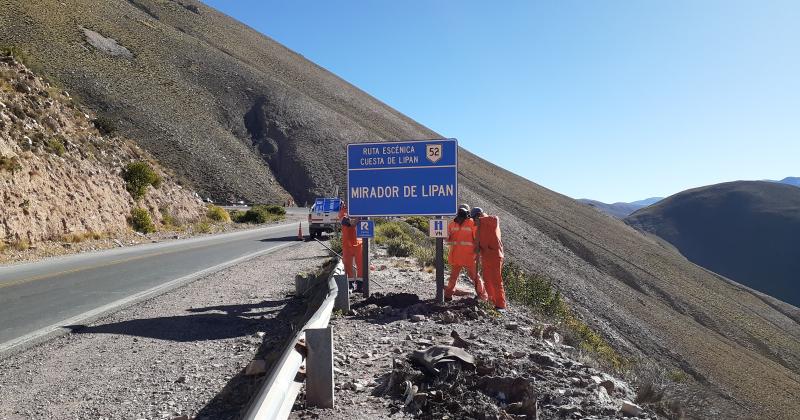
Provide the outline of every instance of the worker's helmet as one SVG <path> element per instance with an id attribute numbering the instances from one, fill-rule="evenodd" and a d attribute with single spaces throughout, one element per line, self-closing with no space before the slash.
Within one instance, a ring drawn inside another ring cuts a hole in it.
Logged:
<path id="1" fill-rule="evenodd" d="M 470 206 L 468 204 L 464 203 L 461 203 L 458 208 L 459 210 L 463 209 L 467 211 L 471 210 L 470 209 Z"/>
<path id="2" fill-rule="evenodd" d="M 342 218 L 341 224 L 344 226 L 351 226 L 351 221 L 350 217 L 346 216 Z"/>
<path id="3" fill-rule="evenodd" d="M 483 212 L 482 208 L 478 207 L 473 207 L 470 212 L 470 216 L 471 218 L 475 218 L 482 214 Z"/>

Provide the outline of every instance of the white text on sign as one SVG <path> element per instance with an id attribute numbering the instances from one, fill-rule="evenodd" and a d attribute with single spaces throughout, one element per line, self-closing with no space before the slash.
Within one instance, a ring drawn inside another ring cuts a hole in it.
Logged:
<path id="1" fill-rule="evenodd" d="M 435 184 L 431 185 L 415 185 L 395 186 L 361 187 L 354 187 L 350 189 L 350 194 L 351 198 L 397 198 L 401 197 L 401 191 L 404 198 L 427 197 L 442 197 L 453 196 L 455 193 L 455 186 L 451 184 Z"/>

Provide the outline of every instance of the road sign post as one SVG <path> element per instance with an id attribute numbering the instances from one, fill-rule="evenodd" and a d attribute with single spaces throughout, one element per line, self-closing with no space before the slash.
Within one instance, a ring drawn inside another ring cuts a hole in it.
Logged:
<path id="1" fill-rule="evenodd" d="M 374 237 L 374 221 L 367 219 L 361 219 L 356 224 L 356 235 L 358 238 L 362 238 L 362 262 L 363 266 L 362 291 L 365 296 L 369 296 L 369 291 L 370 257 L 369 246 L 370 238 Z"/>
<path id="2" fill-rule="evenodd" d="M 362 257 L 363 269 L 362 288 L 362 292 L 365 297 L 369 297 L 370 293 L 370 282 L 369 278 L 370 274 L 370 251 L 369 253 L 370 238 L 364 238 L 362 244 L 362 250 L 363 254 Z"/>
<path id="3" fill-rule="evenodd" d="M 436 239 L 435 275 L 436 283 L 436 301 L 439 303 L 444 303 L 444 236 L 439 234 Z M 443 225 L 445 221 L 440 218 L 437 218 L 431 222 L 437 222 Z"/>
<path id="4" fill-rule="evenodd" d="M 444 260 L 443 255 L 444 243 L 444 239 L 447 235 L 447 226 L 446 221 L 439 217 L 435 219 L 429 220 L 429 236 L 436 239 L 436 255 L 435 259 L 436 281 L 436 298 L 437 302 L 442 303 L 444 302 Z"/>
<path id="5" fill-rule="evenodd" d="M 437 301 L 444 302 L 444 238 L 447 225 L 441 217 L 455 215 L 457 210 L 458 186 L 458 147 L 456 139 L 440 139 L 435 140 L 349 144 L 347 148 L 348 173 L 347 202 L 349 215 L 355 217 L 436 216 L 438 221 L 439 236 L 436 236 L 436 265 Z M 364 261 L 364 294 L 369 296 L 369 238 L 363 243 Z"/>

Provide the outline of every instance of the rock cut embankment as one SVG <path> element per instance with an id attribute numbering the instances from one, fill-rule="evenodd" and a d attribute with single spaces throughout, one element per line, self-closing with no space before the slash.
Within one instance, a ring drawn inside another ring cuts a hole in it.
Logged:
<path id="1" fill-rule="evenodd" d="M 27 246 L 42 241 L 59 240 L 68 235 L 121 233 L 129 230 L 127 220 L 134 206 L 146 207 L 155 222 L 160 222 L 166 213 L 176 220 L 195 220 L 203 214 L 203 205 L 194 193 L 170 180 L 170 176 L 142 151 L 126 140 L 112 135 L 104 135 L 96 128 L 93 118 L 65 92 L 44 81 L 10 56 L 1 56 L 0 61 L 0 240 L 7 245 Z M 146 161 L 158 171 L 164 181 L 158 189 L 151 187 L 138 204 L 128 192 L 121 174 L 126 164 L 138 160 Z"/>

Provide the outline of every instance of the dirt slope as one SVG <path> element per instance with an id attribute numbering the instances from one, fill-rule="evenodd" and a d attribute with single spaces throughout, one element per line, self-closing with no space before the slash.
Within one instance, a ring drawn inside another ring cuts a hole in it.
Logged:
<path id="1" fill-rule="evenodd" d="M 189 0 L 76 0 L 72 2 L 0 0 L 0 43 L 19 45 L 29 51 L 42 68 L 110 117 L 133 138 L 171 168 L 192 180 L 200 191 L 213 197 L 280 200 L 290 194 L 301 203 L 334 183 L 344 186 L 344 143 L 359 141 L 441 137 L 286 48 L 200 3 Z M 550 276 L 591 325 L 602 330 L 621 352 L 636 360 L 684 370 L 691 378 L 679 393 L 696 417 L 800 418 L 800 406 L 794 396 L 800 395 L 800 312 L 795 308 L 761 295 L 692 264 L 673 249 L 601 213 L 462 151 L 460 165 L 462 198 L 501 216 L 509 254 L 530 270 Z"/>
<path id="2" fill-rule="evenodd" d="M 796 287 L 800 272 L 800 189 L 790 185 L 770 182 L 748 181 L 738 181 L 697 188 L 679 193 L 654 206 L 638 211 L 626 219 L 627 223 L 637 228 L 657 235 L 671 243 L 690 260 L 711 270 L 794 305 L 800 305 L 800 290 Z"/>

